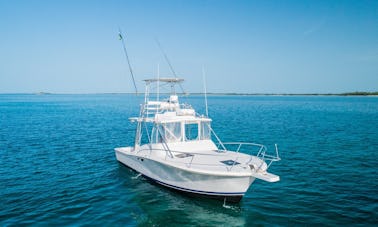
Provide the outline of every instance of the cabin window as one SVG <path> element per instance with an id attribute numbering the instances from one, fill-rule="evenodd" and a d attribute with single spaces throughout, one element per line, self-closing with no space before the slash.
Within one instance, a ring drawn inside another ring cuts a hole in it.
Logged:
<path id="1" fill-rule="evenodd" d="M 181 123 L 179 122 L 174 122 L 172 123 L 165 123 L 164 126 L 164 134 L 166 142 L 177 142 L 181 141 Z"/>
<path id="2" fill-rule="evenodd" d="M 201 139 L 204 140 L 210 139 L 210 123 L 206 122 L 202 122 L 201 125 Z"/>
<path id="3" fill-rule="evenodd" d="M 186 140 L 197 140 L 198 138 L 198 123 L 193 123 L 195 124 L 185 124 L 185 130 Z"/>

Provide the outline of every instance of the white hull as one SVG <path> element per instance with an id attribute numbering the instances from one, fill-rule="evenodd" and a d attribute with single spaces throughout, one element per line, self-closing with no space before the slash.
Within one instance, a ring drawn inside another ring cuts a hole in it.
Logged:
<path id="1" fill-rule="evenodd" d="M 177 168 L 173 166 L 154 160 L 124 152 L 120 150 L 116 149 L 116 156 L 117 160 L 125 165 L 157 183 L 167 187 L 186 192 L 210 196 L 229 197 L 242 197 L 256 178 L 252 176 L 224 176 L 195 173 L 191 171 L 186 171 L 181 168 Z"/>

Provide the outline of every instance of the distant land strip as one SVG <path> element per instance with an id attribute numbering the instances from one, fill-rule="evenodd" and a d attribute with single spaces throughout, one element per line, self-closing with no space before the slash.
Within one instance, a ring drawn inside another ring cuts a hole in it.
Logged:
<path id="1" fill-rule="evenodd" d="M 378 96 L 378 91 L 376 92 L 364 92 L 356 91 L 356 92 L 336 93 L 211 93 L 213 92 L 206 93 L 209 95 L 251 95 L 274 96 Z M 200 95 L 205 94 L 203 93 L 191 93 L 189 94 Z"/>
<path id="2" fill-rule="evenodd" d="M 378 91 L 376 92 L 362 92 L 356 91 L 358 92 L 343 93 L 340 95 L 349 96 L 367 96 L 372 95 L 376 96 L 378 95 Z"/>

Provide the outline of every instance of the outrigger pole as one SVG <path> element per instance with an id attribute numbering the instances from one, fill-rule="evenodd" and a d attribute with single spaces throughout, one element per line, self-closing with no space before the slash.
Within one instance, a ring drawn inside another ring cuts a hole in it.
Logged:
<path id="1" fill-rule="evenodd" d="M 178 78 L 168 58 L 161 45 L 158 39 L 155 36 L 155 40 L 159 48 L 164 56 L 164 57 L 170 68 L 170 69 L 172 72 L 175 78 Z M 180 88 L 184 94 L 187 94 L 184 90 L 180 82 L 179 84 Z"/>
<path id="2" fill-rule="evenodd" d="M 133 83 L 135 90 L 136 96 L 138 93 L 137 88 L 134 77 L 132 68 L 130 62 L 126 48 L 123 37 L 120 27 L 119 30 L 119 39 L 121 40 L 123 47 L 124 52 L 126 57 L 129 68 Z"/>

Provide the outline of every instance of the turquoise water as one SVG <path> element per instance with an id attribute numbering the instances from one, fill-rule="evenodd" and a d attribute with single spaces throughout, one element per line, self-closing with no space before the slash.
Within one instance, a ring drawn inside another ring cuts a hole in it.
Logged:
<path id="1" fill-rule="evenodd" d="M 160 226 L 185 224 L 206 226 L 293 225 L 321 225 L 362 224 L 373 225 L 378 223 L 378 196 L 377 181 L 378 151 L 378 97 L 274 96 L 209 96 L 209 114 L 214 120 L 213 127 L 223 141 L 252 141 L 268 145 L 271 150 L 276 142 L 279 147 L 282 161 L 273 164 L 270 171 L 281 176 L 281 181 L 277 183 L 267 183 L 257 179 L 240 203 L 224 208 L 221 201 L 194 199 L 151 184 L 143 178 L 134 179 L 135 173 L 116 161 L 113 148 L 132 144 L 135 126 L 128 122 L 128 117 L 137 115 L 141 96 L 123 95 L 0 95 L 0 225 L 120 225 L 149 225 Z M 204 114 L 203 97 L 191 96 L 184 99 Z"/>

